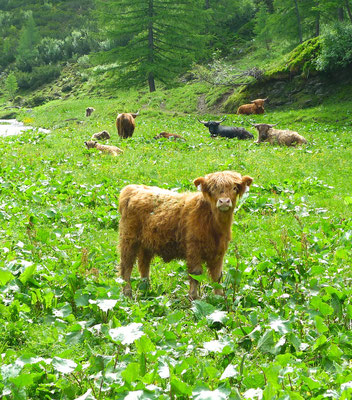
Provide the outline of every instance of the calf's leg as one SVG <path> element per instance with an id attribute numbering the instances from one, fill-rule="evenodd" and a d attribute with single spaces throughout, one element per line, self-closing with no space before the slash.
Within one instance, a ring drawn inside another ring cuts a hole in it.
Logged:
<path id="1" fill-rule="evenodd" d="M 130 279 L 134 263 L 137 257 L 139 245 L 137 242 L 131 240 L 125 239 L 120 239 L 120 245 L 121 259 L 120 263 L 121 277 L 126 283 L 123 289 L 123 292 L 125 296 L 132 297 L 132 291 L 130 281 Z"/>
<path id="2" fill-rule="evenodd" d="M 138 257 L 138 266 L 141 278 L 144 279 L 148 279 L 149 281 L 150 264 L 153 254 L 149 250 L 142 248 L 139 250 Z"/>
<path id="3" fill-rule="evenodd" d="M 203 271 L 200 257 L 197 253 L 197 249 L 187 249 L 187 255 L 188 253 L 187 259 L 188 273 L 194 275 L 201 275 Z M 189 277 L 190 283 L 189 297 L 192 300 L 199 298 L 198 294 L 199 282 L 191 277 Z"/>
<path id="4" fill-rule="evenodd" d="M 220 257 L 215 260 L 207 263 L 207 267 L 210 275 L 213 281 L 219 283 L 221 279 L 222 275 L 223 263 L 223 257 Z M 217 295 L 223 295 L 223 289 L 214 289 L 214 293 Z"/>

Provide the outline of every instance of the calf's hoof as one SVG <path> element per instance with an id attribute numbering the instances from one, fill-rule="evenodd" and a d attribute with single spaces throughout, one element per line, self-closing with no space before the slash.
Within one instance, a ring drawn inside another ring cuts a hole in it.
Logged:
<path id="1" fill-rule="evenodd" d="M 215 295 L 224 296 L 224 292 L 223 289 L 214 289 L 214 293 Z"/>
<path id="2" fill-rule="evenodd" d="M 132 289 L 130 285 L 131 284 L 126 284 L 123 289 L 123 294 L 127 297 L 132 298 Z"/>
<path id="3" fill-rule="evenodd" d="M 191 292 L 190 291 L 189 296 L 190 301 L 191 301 L 199 299 L 199 296 L 197 292 Z"/>

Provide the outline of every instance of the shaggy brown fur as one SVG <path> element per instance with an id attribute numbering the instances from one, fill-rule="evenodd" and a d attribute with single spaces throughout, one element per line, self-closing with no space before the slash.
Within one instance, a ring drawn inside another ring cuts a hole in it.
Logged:
<path id="1" fill-rule="evenodd" d="M 181 136 L 177 134 L 174 134 L 165 132 L 161 132 L 161 133 L 154 137 L 154 139 L 159 139 L 163 138 L 177 140 L 175 139 L 187 140 Z"/>
<path id="2" fill-rule="evenodd" d="M 86 107 L 86 117 L 88 117 L 96 110 L 92 107 L 88 107 L 87 109 Z"/>
<path id="3" fill-rule="evenodd" d="M 88 149 L 95 148 L 103 152 L 108 153 L 114 156 L 116 156 L 120 153 L 123 153 L 123 150 L 115 146 L 105 145 L 99 144 L 98 142 L 94 141 L 86 141 L 88 142 L 84 142 L 86 146 Z"/>
<path id="4" fill-rule="evenodd" d="M 297 133 L 297 132 L 289 130 L 279 130 L 272 128 L 278 124 L 252 124 L 258 131 L 259 135 L 257 143 L 268 142 L 273 145 L 277 144 L 280 145 L 289 146 L 305 144 L 307 143 L 307 140 L 302 136 Z"/>
<path id="5" fill-rule="evenodd" d="M 264 99 L 257 99 L 250 102 L 253 104 L 248 104 L 242 105 L 238 108 L 237 113 L 238 114 L 244 114 L 248 115 L 253 114 L 263 114 L 264 112 L 264 104 L 267 99 L 268 98 Z"/>
<path id="6" fill-rule="evenodd" d="M 91 139 L 92 140 L 106 140 L 110 139 L 110 134 L 105 130 L 102 131 L 94 134 L 93 135 Z"/>
<path id="7" fill-rule="evenodd" d="M 202 273 L 202 263 L 206 263 L 208 270 L 213 281 L 218 282 L 222 275 L 223 258 L 231 238 L 231 227 L 236 200 L 241 197 L 252 183 L 252 178 L 232 171 L 223 171 L 209 174 L 194 180 L 194 184 L 201 191 L 193 193 L 177 193 L 163 189 L 141 185 L 128 185 L 121 191 L 119 209 L 121 216 L 119 229 L 121 261 L 120 265 L 122 278 L 126 283 L 123 290 L 125 295 L 131 296 L 132 292 L 130 282 L 130 278 L 134 263 L 137 257 L 140 276 L 149 280 L 150 263 L 154 255 L 160 255 L 166 263 L 174 259 L 186 259 L 189 274 L 198 275 Z M 190 299 L 198 298 L 198 282 L 190 276 Z M 222 294 L 222 290 L 215 290 L 216 294 Z"/>
<path id="8" fill-rule="evenodd" d="M 139 112 L 135 113 L 124 113 L 118 114 L 116 121 L 116 125 L 119 137 L 126 138 L 132 137 L 135 127 L 135 119 L 139 114 Z"/>

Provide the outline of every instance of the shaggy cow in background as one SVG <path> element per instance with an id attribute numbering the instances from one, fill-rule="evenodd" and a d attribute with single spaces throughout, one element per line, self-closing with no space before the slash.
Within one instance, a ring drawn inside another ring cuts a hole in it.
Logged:
<path id="1" fill-rule="evenodd" d="M 282 130 L 274 129 L 272 128 L 278 124 L 250 124 L 258 130 L 259 135 L 257 143 L 265 142 L 269 142 L 270 144 L 275 145 L 275 144 L 289 146 L 305 144 L 307 143 L 307 140 L 302 136 L 297 133 L 297 132 L 289 130 Z"/>
<path id="2" fill-rule="evenodd" d="M 86 145 L 87 149 L 95 148 L 101 151 L 102 152 L 111 154 L 112 156 L 116 156 L 119 154 L 124 153 L 122 152 L 124 151 L 116 146 L 108 145 L 104 145 L 97 143 L 99 142 L 94 141 L 90 140 L 92 141 L 85 141 L 84 144 Z"/>
<path id="3" fill-rule="evenodd" d="M 243 114 L 247 115 L 254 114 L 263 114 L 265 110 L 264 109 L 264 104 L 267 99 L 267 98 L 263 99 L 258 99 L 251 101 L 251 104 L 245 104 L 240 106 L 237 110 L 237 114 Z"/>
<path id="4" fill-rule="evenodd" d="M 206 263 L 207 268 L 213 281 L 218 283 L 222 275 L 223 258 L 231 238 L 231 229 L 234 209 L 237 201 L 248 189 L 252 182 L 252 178 L 232 171 L 225 171 L 212 173 L 194 180 L 194 185 L 201 191 L 192 193 L 178 193 L 160 188 L 141 185 L 128 185 L 120 193 L 119 210 L 121 217 L 119 228 L 119 244 L 121 256 L 120 266 L 122 279 L 126 282 L 123 291 L 126 296 L 132 296 L 130 278 L 134 263 L 137 257 L 140 276 L 149 280 L 150 263 L 154 255 L 160 255 L 166 263 L 176 258 L 186 260 L 189 274 L 196 275 L 202 274 L 202 263 Z M 198 295 L 198 282 L 190 276 L 190 288 L 189 295 L 191 299 L 196 299 Z M 222 290 L 216 289 L 215 294 L 222 294 Z"/>
<path id="5" fill-rule="evenodd" d="M 88 109 L 87 107 L 85 113 L 86 117 L 92 116 L 90 115 L 96 110 L 92 107 L 88 107 Z"/>
<path id="6" fill-rule="evenodd" d="M 103 131 L 93 134 L 91 140 L 106 140 L 110 139 L 110 135 L 108 131 L 104 130 Z"/>
<path id="7" fill-rule="evenodd" d="M 139 115 L 139 111 L 136 113 L 124 113 L 118 114 L 116 121 L 116 125 L 118 133 L 118 135 L 122 138 L 127 138 L 132 137 L 135 127 L 135 118 Z"/>
<path id="8" fill-rule="evenodd" d="M 159 139 L 163 138 L 175 140 L 178 139 L 183 140 L 187 140 L 181 136 L 177 134 L 169 133 L 165 132 L 161 132 L 161 133 L 155 136 L 154 139 Z"/>

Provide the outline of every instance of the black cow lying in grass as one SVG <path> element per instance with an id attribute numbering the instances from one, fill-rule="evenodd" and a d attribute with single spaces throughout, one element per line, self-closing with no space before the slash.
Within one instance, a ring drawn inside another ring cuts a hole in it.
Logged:
<path id="1" fill-rule="evenodd" d="M 254 135 L 241 127 L 237 127 L 221 126 L 219 125 L 227 118 L 225 117 L 220 121 L 202 121 L 197 118 L 199 122 L 203 124 L 204 126 L 209 128 L 209 131 L 212 137 L 220 136 L 221 137 L 232 138 L 236 138 L 241 140 L 250 139 L 254 139 Z"/>

